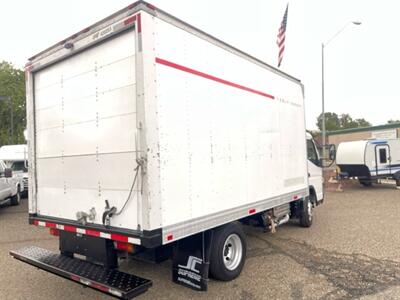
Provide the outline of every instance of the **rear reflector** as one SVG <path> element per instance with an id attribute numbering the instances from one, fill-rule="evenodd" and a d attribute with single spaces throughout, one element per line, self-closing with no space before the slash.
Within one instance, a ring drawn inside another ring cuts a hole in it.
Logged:
<path id="1" fill-rule="evenodd" d="M 131 16 L 133 17 L 130 17 L 125 20 L 124 21 L 124 25 L 126 26 L 135 22 L 136 18 L 136 16 Z"/>
<path id="2" fill-rule="evenodd" d="M 254 208 L 252 208 L 247 211 L 249 212 L 247 213 L 252 214 L 256 212 L 256 209 Z"/>
<path id="3" fill-rule="evenodd" d="M 67 225 L 64 225 L 64 230 L 70 232 L 76 232 L 76 227 Z"/>
<path id="4" fill-rule="evenodd" d="M 128 6 L 128 9 L 131 9 L 137 6 L 137 2 L 134 3 Z"/>
<path id="5" fill-rule="evenodd" d="M 30 222 L 35 225 L 44 227 L 57 229 L 80 234 L 103 238 L 107 239 L 111 239 L 115 241 L 132 244 L 140 245 L 141 243 L 140 238 L 136 237 L 121 235 L 122 234 L 109 233 L 96 230 L 77 227 L 70 225 L 63 225 L 55 223 L 35 220 L 31 220 Z"/>
<path id="6" fill-rule="evenodd" d="M 117 234 L 113 234 L 113 232 L 111 235 L 111 239 L 116 241 L 123 242 L 128 242 L 128 237 L 126 236 L 121 235 Z"/>
<path id="7" fill-rule="evenodd" d="M 157 8 L 153 5 L 148 3 L 147 2 L 146 6 L 151 9 L 154 10 Z"/>
<path id="8" fill-rule="evenodd" d="M 50 228 L 50 234 L 54 236 L 59 236 L 60 234 L 58 229 L 54 228 Z"/>
<path id="9" fill-rule="evenodd" d="M 100 232 L 98 231 L 87 229 L 86 230 L 86 234 L 92 236 L 98 237 L 100 236 Z"/>
<path id="10" fill-rule="evenodd" d="M 166 241 L 170 241 L 173 240 L 173 236 L 174 235 L 170 234 L 168 235 L 167 235 L 166 239 L 168 240 Z"/>

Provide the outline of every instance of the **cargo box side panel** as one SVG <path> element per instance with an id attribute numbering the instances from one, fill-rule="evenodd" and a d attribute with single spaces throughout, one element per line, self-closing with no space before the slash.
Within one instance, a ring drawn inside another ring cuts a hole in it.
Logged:
<path id="1" fill-rule="evenodd" d="M 197 227 L 192 221 L 205 219 L 220 212 L 228 216 L 234 209 L 253 203 L 278 197 L 298 191 L 307 191 L 307 172 L 305 138 L 304 109 L 302 87 L 297 81 L 292 81 L 192 33 L 177 27 L 163 20 L 155 19 L 156 84 L 159 128 L 160 168 L 163 226 L 180 223 L 183 227 L 192 223 L 193 227 Z"/>
<path id="2" fill-rule="evenodd" d="M 61 61 L 35 73 L 34 78 L 36 146 L 37 210 L 39 215 L 72 220 L 77 220 L 77 212 L 89 213 L 92 208 L 97 212 L 93 223 L 102 224 L 101 218 L 105 207 L 105 200 L 120 210 L 128 197 L 135 174 L 136 162 L 136 88 L 135 68 L 136 60 L 135 32 L 131 30 L 118 35 Z M 133 187 L 133 195 L 122 214 L 112 217 L 111 226 L 137 229 L 137 188 Z"/>

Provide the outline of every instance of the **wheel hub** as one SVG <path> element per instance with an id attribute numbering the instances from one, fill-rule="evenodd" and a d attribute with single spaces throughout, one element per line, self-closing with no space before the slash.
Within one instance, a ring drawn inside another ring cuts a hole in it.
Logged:
<path id="1" fill-rule="evenodd" d="M 313 211 L 313 209 L 311 201 L 308 201 L 307 207 L 308 211 L 308 216 L 310 221 L 312 219 Z"/>
<path id="2" fill-rule="evenodd" d="M 237 234 L 233 234 L 229 235 L 224 244 L 223 251 L 223 259 L 225 267 L 229 270 L 233 270 L 237 268 L 239 265 L 242 259 L 243 251 L 242 246 L 242 242 L 240 238 Z"/>

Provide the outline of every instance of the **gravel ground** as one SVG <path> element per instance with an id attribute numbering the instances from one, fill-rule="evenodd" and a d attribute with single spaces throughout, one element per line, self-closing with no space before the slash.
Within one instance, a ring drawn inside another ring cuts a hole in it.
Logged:
<path id="1" fill-rule="evenodd" d="M 317 207 L 313 226 L 307 229 L 298 227 L 296 222 L 289 223 L 278 228 L 277 234 L 263 233 L 257 228 L 245 228 L 248 236 L 248 255 L 245 267 L 240 277 L 231 282 L 210 281 L 208 293 L 194 291 L 171 283 L 171 265 L 168 261 L 156 266 L 144 263 L 131 261 L 123 264 L 122 269 L 153 280 L 153 287 L 137 299 L 311 299 L 400 299 L 400 235 L 398 231 L 400 227 L 400 191 L 394 189 L 393 185 L 380 185 L 372 188 L 352 187 L 341 193 L 327 193 L 324 204 Z M 40 270 L 13 259 L 8 254 L 9 249 L 17 249 L 26 245 L 35 245 L 57 251 L 58 244 L 57 239 L 48 234 L 48 230 L 27 225 L 27 202 L 25 199 L 20 206 L 0 208 L 0 299 L 112 299 L 106 295 Z"/>

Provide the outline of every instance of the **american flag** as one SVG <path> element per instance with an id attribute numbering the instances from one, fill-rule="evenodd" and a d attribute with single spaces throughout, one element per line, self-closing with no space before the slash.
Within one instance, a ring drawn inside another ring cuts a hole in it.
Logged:
<path id="1" fill-rule="evenodd" d="M 284 14 L 283 19 L 280 26 L 277 38 L 277 43 L 279 51 L 278 54 L 278 67 L 280 67 L 282 61 L 285 48 L 285 35 L 287 23 L 288 11 L 288 3 Z"/>

